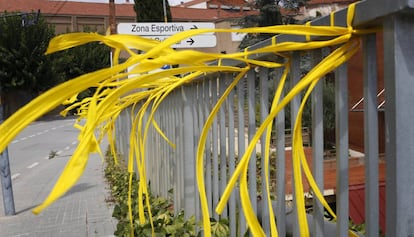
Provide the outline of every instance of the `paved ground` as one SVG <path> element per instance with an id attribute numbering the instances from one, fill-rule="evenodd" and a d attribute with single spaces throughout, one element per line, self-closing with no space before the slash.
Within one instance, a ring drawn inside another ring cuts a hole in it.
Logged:
<path id="1" fill-rule="evenodd" d="M 30 173 L 29 181 L 21 182 L 17 179 L 13 181 L 13 185 L 16 215 L 14 216 L 5 216 L 4 214 L 2 197 L 0 197 L 0 237 L 16 237 L 20 236 L 41 237 L 82 237 L 87 236 L 106 237 L 113 236 L 114 230 L 116 226 L 116 220 L 111 217 L 113 206 L 106 201 L 109 196 L 109 191 L 103 175 L 103 163 L 98 155 L 91 155 L 87 168 L 83 176 L 73 188 L 60 199 L 38 215 L 32 214 L 31 209 L 42 202 L 55 183 L 68 158 L 59 156 L 49 160 L 48 165 L 44 166 L 36 172 Z"/>

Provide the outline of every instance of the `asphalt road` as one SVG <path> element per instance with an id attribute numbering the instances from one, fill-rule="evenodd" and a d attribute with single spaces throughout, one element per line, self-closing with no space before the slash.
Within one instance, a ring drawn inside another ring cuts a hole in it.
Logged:
<path id="1" fill-rule="evenodd" d="M 71 119 L 64 119 L 44 121 L 38 121 L 33 123 L 20 133 L 11 143 L 8 148 L 11 171 L 13 183 L 18 182 L 23 179 L 27 178 L 28 174 L 37 170 L 47 163 L 51 153 L 55 153 L 55 158 L 70 157 L 77 145 L 77 140 L 78 130 L 73 127 L 75 119 L 69 118 Z"/>
<path id="2" fill-rule="evenodd" d="M 63 119 L 34 122 L 18 135 L 9 146 L 9 155 L 16 215 L 12 216 L 5 216 L 3 205 L 2 195 L 0 195 L 0 236 L 15 237 L 19 236 L 42 237 L 71 237 L 75 236 L 84 237 L 104 237 L 113 236 L 116 225 L 116 221 L 111 216 L 113 207 L 109 200 L 110 194 L 103 175 L 104 164 L 97 153 L 89 155 L 88 164 L 82 176 L 68 192 L 38 215 L 32 215 L 31 210 L 43 202 L 52 189 L 78 144 L 77 139 L 79 131 L 73 127 L 75 119 Z M 48 157 L 51 152 L 56 153 L 53 158 Z M 102 144 L 101 149 L 105 149 L 105 144 Z"/>

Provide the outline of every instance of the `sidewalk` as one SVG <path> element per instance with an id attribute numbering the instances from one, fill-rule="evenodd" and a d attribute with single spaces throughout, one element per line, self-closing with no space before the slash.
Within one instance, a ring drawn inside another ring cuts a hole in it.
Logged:
<path id="1" fill-rule="evenodd" d="M 42 202 L 52 188 L 69 158 L 70 157 L 57 157 L 49 160 L 48 165 L 37 172 L 30 175 L 28 179 L 24 180 L 17 179 L 13 181 L 13 187 L 16 216 L 5 216 L 2 197 L 0 197 L 0 236 L 15 237 L 25 236 L 36 237 L 108 237 L 113 236 L 117 221 L 111 217 L 113 208 L 113 204 L 106 201 L 110 194 L 103 175 L 103 171 L 104 165 L 97 154 L 91 155 L 85 172 L 77 184 L 62 197 L 38 215 L 32 214 L 31 209 Z"/>

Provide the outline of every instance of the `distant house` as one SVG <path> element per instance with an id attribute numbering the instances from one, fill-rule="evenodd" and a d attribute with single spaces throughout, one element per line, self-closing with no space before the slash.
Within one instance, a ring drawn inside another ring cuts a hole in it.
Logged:
<path id="1" fill-rule="evenodd" d="M 346 7 L 351 3 L 357 1 L 355 0 L 308 0 L 305 5 L 301 6 L 301 11 L 305 19 L 310 18 L 328 15 L 329 14 L 334 11 L 336 11 L 342 9 Z"/>
<path id="2" fill-rule="evenodd" d="M 191 0 L 193 1 L 183 2 L 179 5 L 177 6 L 189 8 L 210 9 L 217 9 L 243 11 L 250 10 L 254 10 L 252 7 L 251 1 L 239 0 Z"/>

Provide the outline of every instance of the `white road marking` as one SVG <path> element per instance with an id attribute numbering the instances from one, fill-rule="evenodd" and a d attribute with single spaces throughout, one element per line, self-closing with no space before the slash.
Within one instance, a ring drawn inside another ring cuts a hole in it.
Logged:
<path id="1" fill-rule="evenodd" d="M 65 146 L 65 150 L 69 150 L 70 148 L 68 145 L 66 148 Z"/>
<path id="2" fill-rule="evenodd" d="M 13 174 L 11 177 L 12 180 L 15 180 L 19 175 L 20 177 L 20 173 L 15 173 L 17 174 Z"/>
<path id="3" fill-rule="evenodd" d="M 61 150 L 59 151 L 57 151 L 56 154 L 59 155 L 64 152 Z"/>
<path id="4" fill-rule="evenodd" d="M 11 143 L 13 144 L 18 142 L 18 140 L 13 140 Z"/>
<path id="5" fill-rule="evenodd" d="M 52 127 L 51 130 L 56 130 L 57 128 L 56 127 Z"/>
<path id="6" fill-rule="evenodd" d="M 36 136 L 37 135 L 31 135 L 27 137 L 32 138 Z"/>
<path id="7" fill-rule="evenodd" d="M 44 132 L 38 132 L 35 134 L 40 135 L 44 134 L 42 133 Z"/>
<path id="8" fill-rule="evenodd" d="M 37 162 L 34 163 L 26 167 L 29 169 L 34 168 L 36 166 L 40 164 Z"/>
<path id="9" fill-rule="evenodd" d="M 73 145 L 77 144 L 77 141 L 73 141 L 72 144 Z"/>
<path id="10" fill-rule="evenodd" d="M 22 141 L 27 139 L 27 137 L 24 137 L 20 139 Z"/>

